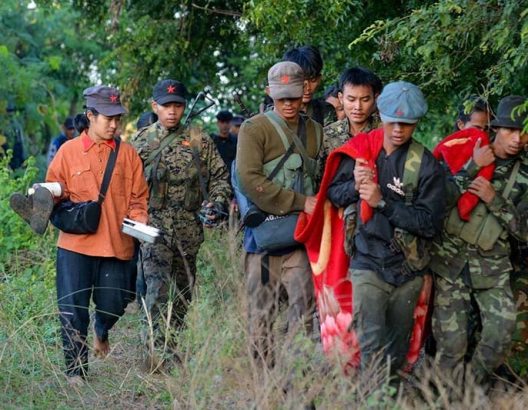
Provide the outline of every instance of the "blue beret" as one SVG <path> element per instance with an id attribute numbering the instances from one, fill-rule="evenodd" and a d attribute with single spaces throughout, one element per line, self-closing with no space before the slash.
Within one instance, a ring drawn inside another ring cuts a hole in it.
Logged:
<path id="1" fill-rule="evenodd" d="M 425 115 L 428 109 L 427 103 L 420 89 L 415 85 L 411 83 L 402 81 L 387 83 L 377 100 L 377 105 L 382 122 L 397 122 L 413 124 L 418 122 L 419 119 Z"/>

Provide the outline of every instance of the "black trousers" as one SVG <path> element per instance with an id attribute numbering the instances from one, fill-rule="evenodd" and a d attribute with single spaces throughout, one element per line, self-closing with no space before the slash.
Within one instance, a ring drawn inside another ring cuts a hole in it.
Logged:
<path id="1" fill-rule="evenodd" d="M 135 298 L 135 275 L 131 272 L 130 261 L 124 261 L 116 258 L 89 256 L 58 248 L 57 253 L 57 275 L 56 280 L 58 304 L 63 345 L 66 362 L 66 373 L 71 376 L 76 375 L 85 376 L 88 368 L 88 350 L 86 344 L 87 332 L 90 321 L 89 310 L 90 299 L 92 298 L 95 305 L 95 323 L 94 328 L 97 336 L 103 341 L 108 340 L 108 332 L 123 314 L 127 304 Z"/>

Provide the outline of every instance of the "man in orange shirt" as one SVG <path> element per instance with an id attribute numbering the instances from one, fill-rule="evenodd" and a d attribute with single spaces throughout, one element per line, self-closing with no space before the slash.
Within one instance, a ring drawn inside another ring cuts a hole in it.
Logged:
<path id="1" fill-rule="evenodd" d="M 97 86 L 83 90 L 86 101 L 86 115 L 90 126 L 78 138 L 68 141 L 62 146 L 48 168 L 46 182 L 59 182 L 62 190 L 59 200 L 78 202 L 97 200 L 108 160 L 112 151 L 118 150 L 115 165 L 101 210 L 101 218 L 96 232 L 92 234 L 73 234 L 60 231 L 57 246 L 57 293 L 62 335 L 67 371 L 70 383 L 79 384 L 86 375 L 88 367 L 88 350 L 86 344 L 87 333 L 90 320 L 89 311 L 90 297 L 94 300 L 96 310 L 94 325 L 94 355 L 105 357 L 110 351 L 108 332 L 122 315 L 127 304 L 134 299 L 134 278 L 129 266 L 134 252 L 133 238 L 121 232 L 121 223 L 125 217 L 144 223 L 148 222 L 147 209 L 148 189 L 145 181 L 141 159 L 131 145 L 121 141 L 118 147 L 114 137 L 119 126 L 121 115 L 126 112 L 120 101 L 119 91 L 111 87 Z"/>

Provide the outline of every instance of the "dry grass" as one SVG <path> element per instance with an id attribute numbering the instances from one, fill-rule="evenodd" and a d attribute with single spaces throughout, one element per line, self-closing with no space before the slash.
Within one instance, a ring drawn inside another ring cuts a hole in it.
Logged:
<path id="1" fill-rule="evenodd" d="M 313 403 L 319 409 L 376 408 L 523 409 L 528 406 L 528 388 L 518 389 L 506 384 L 488 394 L 472 383 L 465 385 L 426 363 L 410 381 L 400 385 L 388 381 L 388 369 L 381 362 L 360 377 L 353 374 L 346 376 L 323 355 L 319 345 L 306 336 L 298 335 L 294 340 L 284 339 L 277 325 L 276 367 L 268 371 L 254 367 L 249 359 L 247 338 L 245 289 L 240 252 L 231 233 L 209 232 L 208 241 L 201 251 L 196 296 L 187 317 L 187 327 L 179 336 L 178 343 L 182 364 L 172 369 L 171 374 L 150 374 L 142 371 L 139 341 L 140 311 L 130 312 L 118 322 L 110 337 L 113 352 L 104 360 L 90 358 L 90 375 L 85 385 L 77 389 L 69 386 L 62 374 L 62 359 L 53 287 L 35 287 L 31 297 L 41 299 L 29 316 L 14 315 L 13 303 L 24 307 L 24 300 L 18 300 L 13 285 L 2 281 L 0 288 L 0 408 L 65 408 L 160 409 L 299 409 Z"/>

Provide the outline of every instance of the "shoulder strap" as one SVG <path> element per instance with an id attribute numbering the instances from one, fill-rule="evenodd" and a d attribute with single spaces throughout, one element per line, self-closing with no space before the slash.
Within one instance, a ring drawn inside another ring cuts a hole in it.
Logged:
<path id="1" fill-rule="evenodd" d="M 282 124 L 283 120 L 279 118 L 277 114 L 273 111 L 269 111 L 264 114 L 270 122 L 274 127 L 279 135 L 284 146 L 285 150 L 288 150 L 291 145 L 289 142 L 285 132 Z"/>
<path id="2" fill-rule="evenodd" d="M 98 204 L 102 204 L 105 198 L 108 187 L 112 176 L 120 146 L 120 139 L 115 139 L 116 146 L 114 150 L 111 151 L 105 170 L 98 198 Z"/>
<path id="3" fill-rule="evenodd" d="M 321 147 L 322 139 L 322 127 L 320 127 L 316 125 L 315 128 L 315 132 L 317 145 L 318 151 Z"/>
<path id="4" fill-rule="evenodd" d="M 201 167 L 200 151 L 202 142 L 201 139 L 201 130 L 195 127 L 191 127 L 189 131 L 190 135 L 190 143 L 193 160 L 195 166 L 198 174 L 200 189 L 202 196 L 204 200 L 209 201 L 209 196 L 207 190 L 206 182 L 203 175 L 202 176 Z"/>
<path id="5" fill-rule="evenodd" d="M 419 173 L 424 151 L 423 145 L 413 140 L 412 141 L 408 149 L 408 150 L 404 167 L 403 180 L 403 186 L 405 194 L 405 203 L 407 207 L 413 204 L 414 194 L 418 186 Z"/>
<path id="6" fill-rule="evenodd" d="M 508 199 L 516 179 L 517 175 L 518 174 L 521 162 L 520 160 L 517 160 L 512 168 L 512 170 L 506 186 L 502 194 L 502 195 L 504 199 Z"/>
<path id="7" fill-rule="evenodd" d="M 292 132 L 291 133 L 292 139 L 295 146 L 298 150 L 303 160 L 303 167 L 307 173 L 308 172 L 311 177 L 314 177 L 313 172 L 313 167 L 309 165 L 311 161 L 315 161 L 314 159 L 310 158 L 306 151 L 304 144 L 302 140 L 306 138 L 306 122 L 303 116 L 299 116 L 298 132 L 299 136 Z M 277 114 L 272 111 L 265 113 L 268 119 L 275 128 L 281 137 L 286 148 L 288 143 L 284 128 L 287 127 L 284 122 Z"/>
<path id="8" fill-rule="evenodd" d="M 177 131 L 166 136 L 160 143 L 160 145 L 156 150 L 152 151 L 145 162 L 145 166 L 151 163 L 165 148 L 173 142 L 178 135 Z"/>

